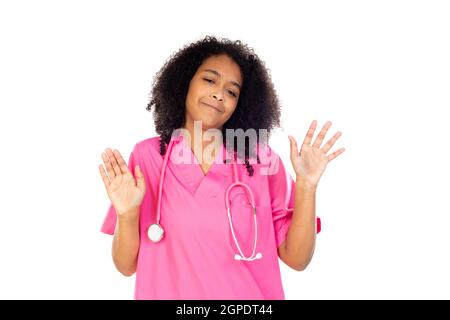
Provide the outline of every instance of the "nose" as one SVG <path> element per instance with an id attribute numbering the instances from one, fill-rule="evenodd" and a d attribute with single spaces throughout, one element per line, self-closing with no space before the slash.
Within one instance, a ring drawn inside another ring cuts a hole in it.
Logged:
<path id="1" fill-rule="evenodd" d="M 217 93 L 213 93 L 212 95 L 214 99 L 219 100 L 217 101 L 222 101 L 223 99 L 222 100 L 222 95 Z"/>

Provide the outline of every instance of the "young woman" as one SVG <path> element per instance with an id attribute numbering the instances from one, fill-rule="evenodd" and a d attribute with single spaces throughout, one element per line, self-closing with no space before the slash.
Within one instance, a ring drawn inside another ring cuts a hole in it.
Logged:
<path id="1" fill-rule="evenodd" d="M 108 148 L 102 155 L 104 163 L 99 168 L 111 205 L 102 226 L 102 232 L 113 235 L 112 255 L 116 268 L 127 277 L 136 273 L 135 299 L 284 299 L 278 258 L 295 270 L 304 270 L 313 256 L 316 232 L 319 228 L 315 213 L 315 194 L 319 180 L 329 162 L 343 152 L 343 148 L 331 154 L 326 155 L 339 137 L 339 132 L 322 147 L 322 141 L 332 123 L 328 122 L 311 145 L 317 123 L 313 120 L 300 151 L 293 137 L 289 137 L 291 144 L 291 160 L 296 176 L 294 181 L 279 158 L 266 143 L 270 130 L 279 125 L 280 107 L 271 79 L 263 63 L 250 47 L 238 41 L 208 37 L 181 49 L 166 62 L 155 78 L 147 111 L 153 107 L 157 136 L 136 143 L 127 165 L 119 151 Z M 260 132 L 268 133 L 261 138 Z"/>

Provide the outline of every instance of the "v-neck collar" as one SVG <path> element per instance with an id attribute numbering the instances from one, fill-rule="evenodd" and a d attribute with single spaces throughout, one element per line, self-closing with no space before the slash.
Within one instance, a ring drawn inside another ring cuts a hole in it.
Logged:
<path id="1" fill-rule="evenodd" d="M 222 162 L 225 159 L 226 151 L 224 144 L 222 144 L 206 174 L 203 171 L 199 162 L 190 146 L 183 137 L 172 149 L 172 153 L 183 158 L 183 159 L 190 160 L 188 163 L 175 163 L 169 160 L 170 165 L 169 166 L 175 173 L 175 175 L 182 184 L 191 192 L 193 196 L 201 195 L 206 196 L 216 197 L 224 178 L 229 175 L 225 172 L 228 166 Z"/>

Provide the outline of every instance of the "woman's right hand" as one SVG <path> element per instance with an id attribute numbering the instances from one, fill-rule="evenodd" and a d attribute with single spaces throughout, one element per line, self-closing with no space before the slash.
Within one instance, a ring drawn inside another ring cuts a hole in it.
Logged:
<path id="1" fill-rule="evenodd" d="M 124 216 L 132 215 L 139 211 L 139 209 L 144 197 L 146 187 L 143 174 L 138 165 L 135 168 L 136 181 L 118 150 L 113 151 L 107 147 L 106 152 L 102 152 L 102 158 L 107 171 L 107 175 L 104 169 L 103 165 L 99 165 L 100 173 L 108 195 L 115 209 L 118 216 Z"/>

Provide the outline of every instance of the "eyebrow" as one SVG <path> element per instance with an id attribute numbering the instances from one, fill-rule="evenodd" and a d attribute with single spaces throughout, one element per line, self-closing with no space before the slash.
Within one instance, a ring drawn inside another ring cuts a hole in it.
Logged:
<path id="1" fill-rule="evenodd" d="M 221 74 L 217 71 L 213 69 L 207 69 L 203 70 L 203 71 L 212 73 L 220 77 L 221 77 Z M 239 88 L 240 91 L 241 89 L 241 87 L 238 83 L 234 81 L 230 81 L 231 84 Z"/>

